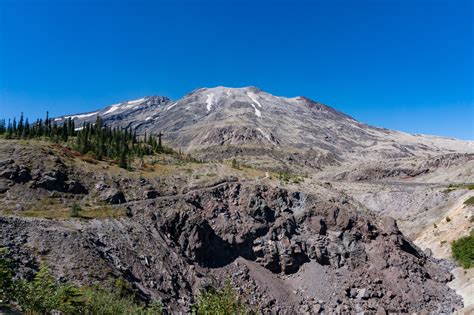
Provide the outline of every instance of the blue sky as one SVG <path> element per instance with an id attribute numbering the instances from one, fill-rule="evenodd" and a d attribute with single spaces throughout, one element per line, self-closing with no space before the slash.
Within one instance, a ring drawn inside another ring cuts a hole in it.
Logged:
<path id="1" fill-rule="evenodd" d="M 220 85 L 234 87 L 253 85 L 276 95 L 293 97 L 303 95 L 334 107 L 365 123 L 415 133 L 435 134 L 466 139 L 474 139 L 473 58 L 473 6 L 470 0 L 437 0 L 283 1 L 226 1 L 62 0 L 0 0 L 0 117 L 12 117 L 22 111 L 32 118 L 42 117 L 47 109 L 53 115 L 88 111 L 121 101 L 149 95 L 165 95 L 175 99 L 196 88 Z"/>

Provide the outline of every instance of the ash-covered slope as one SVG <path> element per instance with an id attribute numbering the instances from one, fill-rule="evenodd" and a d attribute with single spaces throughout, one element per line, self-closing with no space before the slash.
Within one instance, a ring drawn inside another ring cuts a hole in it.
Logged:
<path id="1" fill-rule="evenodd" d="M 217 87 L 197 89 L 175 102 L 163 97 L 148 97 L 111 106 L 96 112 L 72 116 L 80 124 L 84 121 L 93 121 L 96 115 L 101 115 L 108 124 L 135 128 L 139 134 L 163 132 L 165 141 L 188 152 L 193 152 L 204 159 L 214 159 L 229 158 L 236 155 L 260 157 L 271 156 L 273 160 L 287 159 L 290 154 L 299 165 L 307 165 L 316 160 L 321 164 L 332 164 L 345 160 L 360 160 L 434 155 L 457 152 L 474 153 L 474 143 L 433 136 L 417 135 L 373 127 L 362 123 L 330 107 L 303 97 L 288 98 L 275 96 L 253 87 L 235 88 Z M 66 117 L 58 118 L 59 122 Z"/>

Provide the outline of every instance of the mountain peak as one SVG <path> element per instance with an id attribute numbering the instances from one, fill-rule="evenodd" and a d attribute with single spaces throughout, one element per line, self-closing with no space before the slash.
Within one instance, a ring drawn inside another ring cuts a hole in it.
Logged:
<path id="1" fill-rule="evenodd" d="M 311 150 L 320 154 L 330 154 L 338 160 L 351 159 L 357 157 L 368 158 L 402 157 L 427 154 L 431 152 L 473 152 L 471 148 L 457 141 L 414 136 L 394 131 L 380 129 L 363 124 L 337 110 L 303 96 L 289 98 L 272 95 L 254 86 L 248 86 L 235 88 L 218 86 L 197 89 L 178 100 L 172 101 L 162 96 L 149 96 L 112 105 L 94 112 L 74 115 L 56 119 L 61 123 L 64 118 L 71 117 L 79 125 L 86 121 L 93 122 L 97 115 L 103 117 L 106 124 L 110 126 L 133 128 L 139 134 L 152 134 L 165 133 L 164 140 L 191 152 L 200 150 L 213 158 L 222 158 L 223 146 L 237 146 L 241 153 L 246 145 L 252 153 L 255 148 L 263 150 L 277 146 L 297 152 Z"/>

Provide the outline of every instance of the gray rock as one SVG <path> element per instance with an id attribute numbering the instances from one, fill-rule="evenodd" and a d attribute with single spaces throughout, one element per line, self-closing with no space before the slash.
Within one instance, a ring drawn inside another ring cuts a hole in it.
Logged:
<path id="1" fill-rule="evenodd" d="M 99 196 L 99 199 L 105 202 L 112 204 L 122 204 L 126 202 L 123 192 L 115 188 L 110 188 L 106 190 Z"/>

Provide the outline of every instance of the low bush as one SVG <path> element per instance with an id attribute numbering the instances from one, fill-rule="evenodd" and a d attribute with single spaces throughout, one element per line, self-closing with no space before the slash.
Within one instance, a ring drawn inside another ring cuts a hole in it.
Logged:
<path id="1" fill-rule="evenodd" d="M 465 205 L 474 206 L 474 196 L 469 198 L 465 201 L 464 202 Z"/>
<path id="2" fill-rule="evenodd" d="M 453 241 L 452 246 L 452 253 L 454 258 L 462 267 L 466 269 L 471 268 L 474 264 L 474 230 L 472 230 L 469 236 L 463 237 L 457 240 Z"/>
<path id="3" fill-rule="evenodd" d="M 90 314 L 113 315 L 144 314 L 149 315 L 162 314 L 163 307 L 160 301 L 155 301 L 147 306 L 141 305 L 135 301 L 135 295 L 129 284 L 122 278 L 117 279 L 115 284 L 116 289 L 112 292 L 99 287 L 83 287 L 79 288 L 70 284 L 60 284 L 54 277 L 46 265 L 42 265 L 32 281 L 22 280 L 15 280 L 9 260 L 7 256 L 8 252 L 4 249 L 0 249 L 0 303 L 16 305 L 19 310 L 28 314 L 49 314 L 53 312 L 58 312 L 62 314 Z"/>
<path id="4" fill-rule="evenodd" d="M 76 203 L 74 203 L 71 208 L 70 211 L 71 218 L 72 217 L 80 217 L 80 211 L 82 210 L 80 205 Z"/>
<path id="5" fill-rule="evenodd" d="M 229 280 L 227 281 L 222 289 L 209 288 L 208 290 L 204 290 L 197 296 L 196 303 L 193 307 L 193 314 L 200 315 L 218 314 L 219 315 L 232 315 L 245 314 L 247 313 L 244 305 L 235 291 L 232 287 Z"/>

